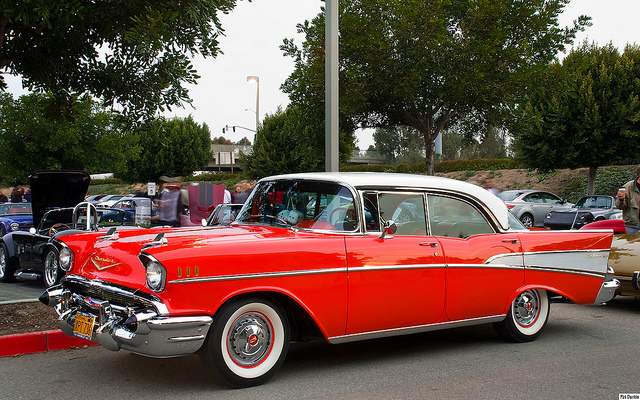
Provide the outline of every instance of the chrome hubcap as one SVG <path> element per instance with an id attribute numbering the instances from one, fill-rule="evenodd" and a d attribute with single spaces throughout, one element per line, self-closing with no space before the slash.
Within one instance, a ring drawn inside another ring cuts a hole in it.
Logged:
<path id="1" fill-rule="evenodd" d="M 45 278 L 47 286 L 52 286 L 55 282 L 57 277 L 58 263 L 54 253 L 50 251 L 47 255 L 45 262 Z"/>
<path id="2" fill-rule="evenodd" d="M 264 315 L 254 312 L 250 312 L 242 315 L 234 321 L 229 332 L 227 343 L 230 355 L 234 362 L 241 366 L 249 367 L 259 364 L 269 353 L 272 343 L 272 332 L 270 324 Z"/>
<path id="3" fill-rule="evenodd" d="M 514 316 L 517 323 L 522 326 L 526 327 L 534 323 L 538 316 L 540 308 L 540 300 L 536 291 L 527 291 L 517 296 L 514 306 Z"/>
<path id="4" fill-rule="evenodd" d="M 4 248 L 0 247 L 0 278 L 3 277 L 4 277 L 6 269 L 7 258 Z"/>

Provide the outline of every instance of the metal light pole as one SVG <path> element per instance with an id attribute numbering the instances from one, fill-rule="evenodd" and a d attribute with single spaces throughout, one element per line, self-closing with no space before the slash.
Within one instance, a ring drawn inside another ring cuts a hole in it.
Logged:
<path id="1" fill-rule="evenodd" d="M 338 117 L 339 113 L 338 72 L 338 16 L 339 0 L 325 0 L 325 13 L 326 17 L 325 24 L 325 111 L 325 151 L 326 163 L 325 168 L 326 172 L 339 172 L 339 126 Z"/>
<path id="2" fill-rule="evenodd" d="M 248 76 L 246 81 L 250 82 L 252 81 L 256 83 L 256 111 L 255 109 L 256 115 L 256 131 L 257 133 L 259 122 L 259 77 L 257 76 Z"/>

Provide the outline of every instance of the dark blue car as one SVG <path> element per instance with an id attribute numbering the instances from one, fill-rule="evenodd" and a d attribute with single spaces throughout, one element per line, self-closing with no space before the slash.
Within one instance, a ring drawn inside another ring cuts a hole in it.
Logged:
<path id="1" fill-rule="evenodd" d="M 33 219 L 31 205 L 30 203 L 0 203 L 0 237 L 4 236 L 5 234 L 19 230 L 24 231 L 28 231 L 33 225 Z"/>

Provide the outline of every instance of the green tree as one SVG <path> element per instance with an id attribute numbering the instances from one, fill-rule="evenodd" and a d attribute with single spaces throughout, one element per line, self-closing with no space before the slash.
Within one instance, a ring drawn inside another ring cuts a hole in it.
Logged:
<path id="1" fill-rule="evenodd" d="M 33 91 L 50 91 L 62 98 L 70 99 L 72 94 L 88 93 L 108 104 L 118 103 L 126 116 L 146 115 L 190 101 L 184 84 L 193 84 L 198 77 L 189 60 L 188 55 L 216 56 L 219 52 L 218 37 L 222 32 L 218 12 L 227 13 L 234 8 L 237 0 L 138 0 L 134 1 L 112 0 L 85 1 L 81 0 L 0 0 L 0 72 L 22 76 L 24 86 Z M 0 88 L 7 87 L 0 74 Z"/>
<path id="2" fill-rule="evenodd" d="M 425 143 L 427 172 L 433 174 L 433 143 L 438 134 L 459 115 L 474 114 L 486 120 L 529 85 L 541 66 L 545 66 L 575 37 L 575 33 L 589 24 L 589 18 L 582 16 L 571 27 L 559 28 L 557 20 L 568 0 L 452 0 L 435 1 L 413 0 L 356 0 L 341 3 L 340 18 L 340 113 L 350 118 L 356 127 L 409 126 L 419 131 Z M 318 102 L 324 90 L 324 14 L 320 14 L 312 21 L 299 25 L 299 30 L 307 36 L 300 49 L 290 40 L 285 40 L 283 47 L 285 54 L 294 58 L 296 69 L 282 87 L 295 103 L 308 104 L 311 99 Z"/>
<path id="3" fill-rule="evenodd" d="M 230 139 L 225 138 L 222 136 L 218 137 L 214 137 L 216 138 L 212 139 L 212 144 L 221 145 L 231 145 L 232 143 Z"/>
<path id="4" fill-rule="evenodd" d="M 419 132 L 412 128 L 405 126 L 391 127 L 378 128 L 373 132 L 373 137 L 376 147 L 385 158 L 386 163 L 392 165 L 397 165 L 402 163 L 411 164 L 420 162 L 424 162 L 424 142 Z"/>
<path id="5" fill-rule="evenodd" d="M 9 94 L 0 92 L 0 175 L 5 183 L 22 182 L 26 183 L 29 175 L 37 169 L 64 169 L 83 170 L 90 173 L 115 172 L 123 168 L 127 157 L 131 156 L 136 150 L 135 145 L 131 145 L 131 135 L 120 132 L 115 115 L 102 109 L 97 102 L 86 96 L 71 102 L 66 116 L 54 112 L 59 108 L 54 95 L 35 93 L 23 96 L 16 100 Z"/>
<path id="6" fill-rule="evenodd" d="M 299 172 L 320 171 L 324 168 L 324 151 L 320 153 L 318 143 L 313 140 L 318 136 L 308 133 L 313 129 L 303 122 L 303 114 L 299 108 L 289 105 L 284 112 L 280 107 L 274 114 L 266 115 L 256 134 L 251 154 L 241 156 L 241 163 L 244 173 L 254 179 L 270 175 Z"/>
<path id="7" fill-rule="evenodd" d="M 528 100 L 518 111 L 512 130 L 515 141 L 514 146 L 518 155 L 527 166 L 545 171 L 561 168 L 589 167 L 587 194 L 593 194 L 596 171 L 599 166 L 616 164 L 637 163 L 637 157 L 632 149 L 639 148 L 640 141 L 640 49 L 637 45 L 627 46 L 622 56 L 612 44 L 602 47 L 585 42 L 569 54 L 562 62 L 550 66 L 540 90 L 531 93 Z"/>
<path id="8" fill-rule="evenodd" d="M 155 180 L 160 176 L 189 176 L 195 171 L 204 169 L 212 159 L 210 132 L 206 124 L 197 124 L 190 115 L 186 118 L 175 118 L 171 119 L 157 118 L 148 120 L 136 131 L 137 141 L 142 150 L 138 156 L 129 160 L 127 173 L 120 177 L 126 180 L 142 182 Z"/>
<path id="9" fill-rule="evenodd" d="M 237 142 L 234 144 L 238 145 L 249 146 L 251 145 L 251 141 L 245 136 Z"/>

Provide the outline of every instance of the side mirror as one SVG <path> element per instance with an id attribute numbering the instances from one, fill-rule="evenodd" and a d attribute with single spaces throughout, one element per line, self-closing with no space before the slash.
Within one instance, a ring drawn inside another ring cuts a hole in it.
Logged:
<path id="1" fill-rule="evenodd" d="M 396 233 L 397 231 L 397 227 L 396 223 L 392 220 L 388 220 L 384 222 L 383 226 L 383 230 L 381 236 L 378 238 L 383 239 L 384 239 L 387 234 L 392 235 Z"/>

